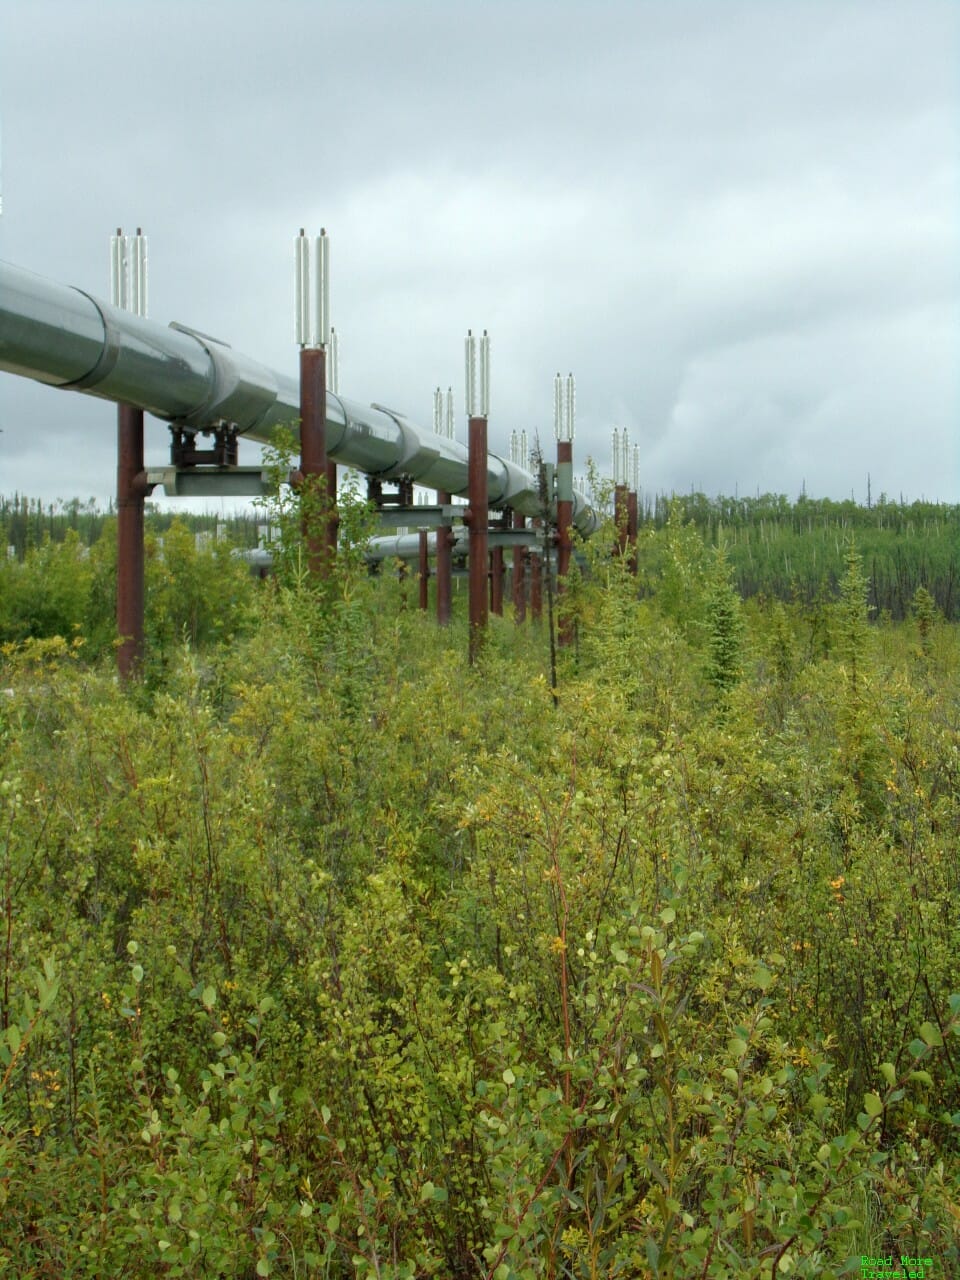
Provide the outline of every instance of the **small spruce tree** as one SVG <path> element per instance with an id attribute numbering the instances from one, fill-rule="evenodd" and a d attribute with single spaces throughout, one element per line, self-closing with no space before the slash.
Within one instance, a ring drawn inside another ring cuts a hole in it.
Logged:
<path id="1" fill-rule="evenodd" d="M 731 581 L 731 568 L 722 542 L 716 549 L 707 587 L 705 624 L 707 633 L 708 653 L 705 674 L 708 681 L 722 694 L 728 692 L 740 678 L 742 666 L 743 623 L 740 598 Z"/>
<path id="2" fill-rule="evenodd" d="M 935 602 L 931 594 L 924 585 L 920 585 L 915 592 L 912 602 L 912 610 L 916 620 L 922 656 L 926 659 L 930 658 L 932 637 L 932 631 L 937 612 Z"/>
<path id="3" fill-rule="evenodd" d="M 858 682 L 866 651 L 868 616 L 867 594 L 868 582 L 863 572 L 862 558 L 852 537 L 847 546 L 844 557 L 846 568 L 841 585 L 841 596 L 838 608 L 838 650 L 847 667 L 851 695 L 857 695 Z"/>

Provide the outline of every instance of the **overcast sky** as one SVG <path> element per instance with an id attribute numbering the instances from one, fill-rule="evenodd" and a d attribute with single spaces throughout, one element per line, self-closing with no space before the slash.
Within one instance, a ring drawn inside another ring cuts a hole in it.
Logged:
<path id="1" fill-rule="evenodd" d="M 462 347 L 468 326 L 492 336 L 491 448 L 507 455 L 513 427 L 553 442 L 553 374 L 577 375 L 577 471 L 588 454 L 609 474 L 612 428 L 626 428 L 640 449 L 640 486 L 647 493 L 691 490 L 866 498 L 869 472 L 873 495 L 960 501 L 960 10 L 958 0 L 634 0 L 630 2 L 326 0 L 0 0 L 0 114 L 3 206 L 0 259 L 108 297 L 108 235 L 141 225 L 149 236 L 151 319 L 187 323 L 284 372 L 295 374 L 292 241 L 299 228 L 331 234 L 332 319 L 341 337 L 341 387 L 346 396 L 389 404 L 430 428 L 433 387 L 453 385 L 464 440 Z M 0 493 L 107 499 L 115 483 L 115 413 L 108 403 L 0 374 Z M 149 460 L 166 461 L 166 426 L 148 419 Z"/>

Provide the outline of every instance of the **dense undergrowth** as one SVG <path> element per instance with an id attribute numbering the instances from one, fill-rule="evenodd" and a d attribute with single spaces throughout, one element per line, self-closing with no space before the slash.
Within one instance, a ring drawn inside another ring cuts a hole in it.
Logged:
<path id="1" fill-rule="evenodd" d="M 399 585 L 346 570 L 320 595 L 294 576 L 244 596 L 228 642 L 182 643 L 183 627 L 155 632 L 145 681 L 122 689 L 108 660 L 85 661 L 81 627 L 59 640 L 24 640 L 4 648 L 0 675 L 0 1272 L 18 1276 L 640 1277 L 859 1276 L 862 1255 L 930 1257 L 927 1276 L 959 1274 L 960 998 L 960 646 L 922 595 L 911 623 L 868 625 L 866 577 L 851 547 L 838 604 L 739 604 L 725 559 L 675 520 L 640 555 L 656 594 L 642 600 L 607 536 L 591 543 L 592 570 L 568 593 L 578 641 L 561 655 L 555 708 L 539 629 L 494 618 L 480 667 L 468 669 L 463 621 L 444 631 L 402 603 Z"/>

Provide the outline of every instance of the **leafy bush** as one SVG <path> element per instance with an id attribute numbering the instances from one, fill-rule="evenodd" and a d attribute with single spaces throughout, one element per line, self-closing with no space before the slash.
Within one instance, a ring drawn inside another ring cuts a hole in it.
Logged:
<path id="1" fill-rule="evenodd" d="M 222 607 L 223 629 L 190 631 L 201 602 L 172 579 L 196 583 L 206 570 L 173 532 L 155 605 L 170 624 L 151 681 L 126 688 L 71 640 L 20 638 L 0 654 L 0 1264 L 19 1276 L 640 1277 L 835 1276 L 858 1273 L 861 1254 L 931 1256 L 943 1276 L 957 1271 L 960 1010 L 955 902 L 960 883 L 960 736 L 956 631 L 930 615 L 919 656 L 916 628 L 855 627 L 854 594 L 823 617 L 836 642 L 812 654 L 800 606 L 743 608 L 743 644 L 720 652 L 724 576 L 682 524 L 671 532 L 664 593 L 639 600 L 625 562 L 601 556 L 571 594 L 580 644 L 560 652 L 555 706 L 540 634 L 494 618 L 481 661 L 469 667 L 465 619 L 441 632 L 353 561 L 320 592 L 296 574 Z M 654 548 L 641 546 L 641 570 L 655 587 Z M 734 681 L 710 679 L 721 657 Z"/>

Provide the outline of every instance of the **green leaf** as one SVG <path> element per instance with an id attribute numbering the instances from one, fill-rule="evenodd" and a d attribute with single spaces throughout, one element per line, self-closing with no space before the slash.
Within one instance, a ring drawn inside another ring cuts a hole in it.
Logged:
<path id="1" fill-rule="evenodd" d="M 37 986 L 38 996 L 38 1012 L 47 1012 L 52 1006 L 58 993 L 59 985 L 59 978 L 55 976 L 51 978 L 38 978 Z M 45 971 L 48 963 L 45 962 Z"/>
<path id="2" fill-rule="evenodd" d="M 204 1006 L 208 1009 L 212 1009 L 216 1005 L 217 993 L 215 988 L 211 985 L 206 985 L 202 992 L 201 999 Z"/>
<path id="3" fill-rule="evenodd" d="M 879 1069 L 881 1074 L 888 1085 L 894 1085 L 896 1081 L 896 1073 L 894 1065 L 888 1062 L 882 1062 Z"/>
<path id="4" fill-rule="evenodd" d="M 752 981 L 753 985 L 762 991 L 766 991 L 769 987 L 774 977 L 773 973 L 765 966 L 761 964 L 757 966 L 752 977 Z"/>
<path id="5" fill-rule="evenodd" d="M 508 1087 L 514 1085 L 516 1077 L 511 1068 L 507 1067 L 502 1073 L 502 1080 Z"/>
<path id="6" fill-rule="evenodd" d="M 925 1021 L 920 1028 L 920 1035 L 926 1045 L 933 1047 L 937 1047 L 942 1046 L 943 1042 L 942 1036 L 939 1028 L 929 1021 Z"/>
<path id="7" fill-rule="evenodd" d="M 884 1107 L 882 1100 L 876 1093 L 869 1092 L 864 1095 L 864 1109 L 869 1117 L 874 1118 L 882 1114 Z"/>

